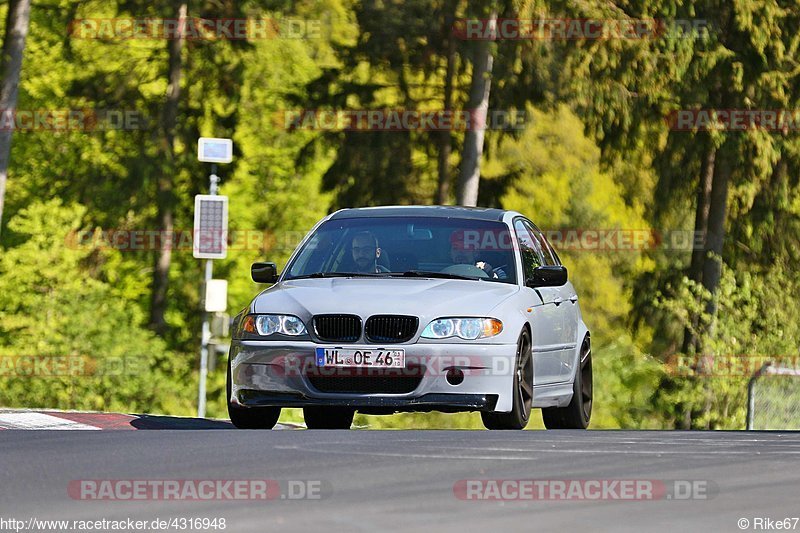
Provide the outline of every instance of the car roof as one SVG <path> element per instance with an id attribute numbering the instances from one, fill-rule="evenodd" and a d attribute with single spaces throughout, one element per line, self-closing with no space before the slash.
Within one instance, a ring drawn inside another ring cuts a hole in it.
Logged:
<path id="1" fill-rule="evenodd" d="M 502 221 L 504 216 L 509 211 L 493 208 L 470 207 L 456 206 L 384 206 L 380 207 L 352 208 L 339 210 L 331 215 L 329 219 L 364 218 L 387 217 L 397 217 L 401 216 L 416 217 L 455 218 L 496 221 Z"/>

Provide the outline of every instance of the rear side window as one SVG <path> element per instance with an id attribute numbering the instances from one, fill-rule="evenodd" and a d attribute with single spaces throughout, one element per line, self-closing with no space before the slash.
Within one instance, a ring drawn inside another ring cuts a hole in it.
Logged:
<path id="1" fill-rule="evenodd" d="M 539 249 L 539 244 L 521 219 L 517 219 L 514 224 L 515 231 L 519 245 L 523 266 L 524 277 L 523 282 L 533 276 L 534 269 L 542 265 L 542 260 L 541 253 Z"/>

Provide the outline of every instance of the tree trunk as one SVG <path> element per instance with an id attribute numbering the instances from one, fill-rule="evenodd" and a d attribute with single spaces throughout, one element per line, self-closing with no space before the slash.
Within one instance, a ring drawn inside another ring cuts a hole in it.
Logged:
<path id="1" fill-rule="evenodd" d="M 708 229 L 708 222 L 712 184 L 714 172 L 716 149 L 713 145 L 711 139 L 705 138 L 708 145 L 702 162 L 697 193 L 695 227 L 695 235 L 700 234 L 706 236 Z M 702 282 L 704 252 L 704 246 L 692 249 L 691 261 L 688 274 L 690 279 L 698 284 Z M 682 352 L 687 354 L 692 348 L 696 348 L 696 339 L 694 334 L 699 322 L 699 317 L 691 316 L 692 327 L 687 327 L 684 332 L 684 338 Z"/>
<path id="2" fill-rule="evenodd" d="M 452 16 L 452 20 L 446 20 L 443 29 L 447 52 L 447 63 L 445 77 L 443 106 L 446 114 L 452 112 L 452 104 L 453 82 L 456 58 L 456 37 L 453 33 L 453 24 L 456 18 L 459 0 L 452 0 L 448 6 L 448 14 Z M 438 160 L 438 186 L 435 204 L 444 205 L 449 201 L 450 178 L 449 160 L 452 147 L 452 133 L 450 129 L 442 129 L 440 133 Z"/>
<path id="3" fill-rule="evenodd" d="M 727 140 L 720 149 L 717 155 L 713 175 L 708 221 L 702 277 L 702 284 L 711 293 L 711 298 L 706 307 L 706 311 L 711 317 L 711 322 L 708 331 L 712 334 L 718 305 L 718 290 L 721 277 L 723 244 L 725 235 L 729 181 L 732 172 L 731 161 L 734 145 L 731 140 Z M 699 345 L 698 352 L 703 352 L 702 339 Z"/>
<path id="4" fill-rule="evenodd" d="M 765 210 L 771 211 L 774 218 L 769 232 L 764 236 L 765 240 L 763 245 L 761 257 L 763 264 L 770 265 L 775 262 L 785 245 L 783 237 L 780 233 L 783 225 L 782 221 L 786 212 L 784 207 L 789 201 L 786 194 L 788 187 L 786 183 L 788 172 L 787 156 L 783 155 L 778 161 L 773 168 L 772 174 L 763 194 L 766 201 Z"/>
<path id="5" fill-rule="evenodd" d="M 162 146 L 161 153 L 164 160 L 159 166 L 160 174 L 157 181 L 157 201 L 159 228 L 166 235 L 172 235 L 174 228 L 173 211 L 175 202 L 173 190 L 173 177 L 175 170 L 175 140 L 182 68 L 182 51 L 184 43 L 185 22 L 187 14 L 187 2 L 180 2 L 175 15 L 179 22 L 179 36 L 169 41 L 168 49 L 168 85 L 162 120 Z M 153 275 L 150 326 L 155 331 L 163 335 L 166 329 L 165 316 L 171 259 L 170 238 L 163 241 L 156 258 Z"/>
<path id="6" fill-rule="evenodd" d="M 16 108 L 25 43 L 29 25 L 31 0 L 10 0 L 6 21 L 5 34 L 0 61 L 0 113 L 7 114 L 9 119 L 13 118 Z M 13 129 L 2 127 L 0 131 L 0 230 L 2 230 L 3 210 L 8 170 Z"/>
<path id="7" fill-rule="evenodd" d="M 473 59 L 471 85 L 468 109 L 470 113 L 470 123 L 465 135 L 457 195 L 457 204 L 467 206 L 477 206 L 480 175 L 480 166 L 484 142 L 490 92 L 493 61 L 491 40 L 483 40 L 476 43 L 475 55 Z M 495 32 L 497 14 L 494 8 L 487 22 L 491 31 Z"/>

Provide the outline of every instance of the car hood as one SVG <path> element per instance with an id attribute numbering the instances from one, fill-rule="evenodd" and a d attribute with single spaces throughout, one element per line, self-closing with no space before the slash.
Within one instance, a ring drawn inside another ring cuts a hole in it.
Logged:
<path id="1" fill-rule="evenodd" d="M 323 278 L 284 281 L 259 294 L 251 303 L 251 312 L 295 314 L 304 319 L 317 314 L 342 313 L 359 315 L 363 318 L 376 314 L 401 314 L 418 316 L 425 321 L 442 316 L 485 316 L 500 303 L 520 290 L 518 286 L 504 283 L 479 281 L 414 278 L 393 279 L 389 278 Z"/>

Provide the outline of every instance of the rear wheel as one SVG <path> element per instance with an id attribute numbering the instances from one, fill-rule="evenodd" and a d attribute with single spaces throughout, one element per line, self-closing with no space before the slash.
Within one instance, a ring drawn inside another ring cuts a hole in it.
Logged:
<path id="1" fill-rule="evenodd" d="M 584 339 L 580 355 L 580 365 L 573 384 L 573 395 L 570 404 L 562 408 L 548 408 L 542 409 L 542 413 L 544 424 L 547 429 L 587 429 L 591 417 L 593 398 L 592 358 L 590 340 L 588 336 Z"/>
<path id="2" fill-rule="evenodd" d="M 227 401 L 229 417 L 233 425 L 239 429 L 272 429 L 276 424 L 280 416 L 281 411 L 281 407 L 244 407 L 234 404 L 230 401 L 232 389 L 232 377 L 230 360 L 228 364 L 226 389 L 227 393 Z"/>
<path id="3" fill-rule="evenodd" d="M 355 413 L 355 409 L 332 407 L 315 407 L 303 407 L 304 419 L 307 429 L 350 429 Z"/>
<path id="4" fill-rule="evenodd" d="M 525 429 L 529 421 L 533 397 L 533 365 L 530 335 L 527 330 L 523 330 L 518 342 L 516 357 L 516 365 L 513 384 L 513 406 L 511 411 L 507 413 L 482 412 L 481 415 L 484 426 L 488 429 L 495 430 Z"/>

